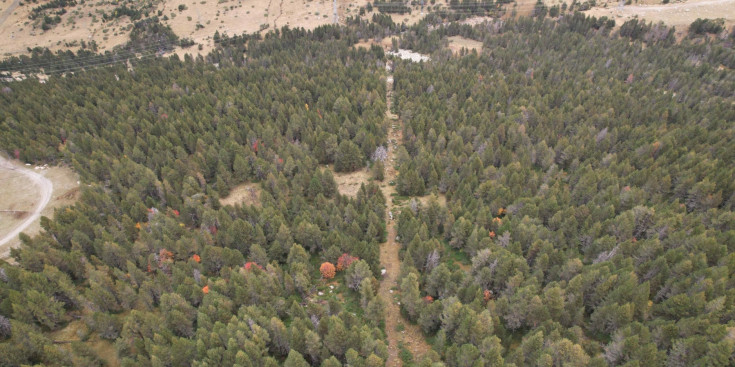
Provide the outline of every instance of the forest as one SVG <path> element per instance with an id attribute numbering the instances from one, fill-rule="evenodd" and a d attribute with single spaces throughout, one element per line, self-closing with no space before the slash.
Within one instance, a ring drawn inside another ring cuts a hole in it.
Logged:
<path id="1" fill-rule="evenodd" d="M 340 170 L 355 170 L 384 139 L 385 86 L 380 80 L 383 50 L 353 50 L 339 28 L 329 28 L 312 32 L 286 31 L 248 47 L 246 65 L 219 59 L 219 67 L 202 60 L 159 59 L 136 64 L 130 73 L 121 65 L 49 80 L 44 89 L 34 82 L 9 83 L 2 97 L 2 147 L 19 150 L 21 160 L 71 164 L 89 186 L 84 188 L 80 202 L 41 222 L 45 233 L 25 242 L 13 255 L 19 266 L 3 265 L 0 272 L 2 338 L 0 364 L 100 365 L 101 361 L 84 342 L 73 342 L 70 350 L 56 348 L 44 333 L 60 329 L 71 320 L 82 319 L 92 333 L 112 342 L 122 365 L 277 365 L 285 359 L 333 366 L 337 359 L 381 361 L 386 349 L 379 329 L 381 306 L 374 296 L 372 280 L 378 272 L 377 244 L 384 236 L 384 198 L 374 185 L 363 186 L 355 199 L 339 196 L 332 173 L 322 165 L 333 164 Z M 346 304 L 336 298 L 310 299 L 320 282 L 319 261 L 337 262 L 342 253 L 360 259 L 339 275 L 350 280 L 353 289 Z M 259 182 L 263 188 L 258 207 L 222 207 L 218 200 L 236 183 Z"/>
<path id="2" fill-rule="evenodd" d="M 733 33 L 720 33 L 716 39 L 691 37 L 676 44 L 671 28 L 631 21 L 612 33 L 607 19 L 590 19 L 578 14 L 556 22 L 541 18 L 491 22 L 479 27 L 451 25 L 427 34 L 420 26 L 403 35 L 400 46 L 432 53 L 432 63 L 420 64 L 400 61 L 396 64 L 394 108 L 404 122 L 403 143 L 397 154 L 400 166 L 397 187 L 402 196 L 419 196 L 431 193 L 446 195 L 446 208 L 434 202 L 400 212 L 397 234 L 403 245 L 402 308 L 405 316 L 419 324 L 449 367 L 512 364 L 519 366 L 606 365 L 725 366 L 735 364 L 735 212 L 735 97 Z M 444 37 L 456 35 L 481 40 L 485 51 L 456 57 L 440 47 Z M 465 269 L 450 258 L 455 251 L 469 257 Z"/>
<path id="3" fill-rule="evenodd" d="M 556 20 L 541 12 L 535 17 L 461 25 L 432 14 L 410 27 L 377 14 L 371 22 L 351 18 L 344 26 L 323 26 L 311 31 L 283 28 L 264 35 L 216 36 L 217 48 L 206 57 L 149 58 L 50 78 L 44 85 L 33 79 L 3 84 L 0 94 L 0 151 L 17 152 L 21 161 L 68 165 L 81 175 L 80 201 L 41 220 L 42 233 L 32 238 L 21 234 L 22 246 L 11 252 L 13 263 L 0 262 L 0 365 L 149 366 L 384 366 L 390 354 L 384 315 L 388 300 L 376 295 L 381 278 L 380 245 L 388 240 L 386 204 L 407 203 L 395 216 L 396 240 L 400 243 L 401 273 L 395 291 L 403 320 L 419 327 L 431 350 L 420 356 L 401 351 L 403 366 L 727 366 L 735 363 L 735 31 L 718 28 L 719 22 L 697 21 L 687 38 L 675 40 L 673 28 L 632 20 L 615 28 L 615 21 L 568 13 Z M 388 145 L 387 96 L 403 133 L 395 151 L 395 196 L 383 195 L 380 153 Z M 431 55 L 431 61 L 418 63 L 393 58 L 394 91 L 386 90 L 387 56 L 382 47 L 355 48 L 355 42 L 392 36 L 400 47 Z M 333 173 L 362 170 L 368 167 L 376 174 L 352 197 L 340 194 Z M 256 183 L 261 190 L 256 205 L 224 205 L 219 201 L 242 183 Z M 481 41 L 484 49 L 454 54 L 444 46 L 453 35 Z M 35 50 L 36 61 L 76 60 L 81 66 L 85 57 Z M 168 32 L 153 26 L 142 33 L 152 38 Z M 73 340 L 56 338 L 73 326 Z"/>

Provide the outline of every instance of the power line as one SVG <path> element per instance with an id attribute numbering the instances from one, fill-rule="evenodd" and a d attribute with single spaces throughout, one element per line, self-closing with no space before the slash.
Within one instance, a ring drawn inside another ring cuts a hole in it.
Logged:
<path id="1" fill-rule="evenodd" d="M 88 56 L 79 57 L 71 59 L 55 60 L 49 60 L 31 65 L 27 67 L 39 67 L 39 68 L 55 64 L 63 63 L 73 63 L 81 61 L 81 62 L 85 62 L 90 60 L 105 59 L 110 57 L 114 57 L 117 53 L 112 54 L 96 54 Z M 160 45 L 149 45 L 143 48 L 144 51 L 150 48 L 158 47 Z M 5 71 L 12 70 L 12 67 L 5 68 L 0 68 L 0 71 Z"/>
<path id="2" fill-rule="evenodd" d="M 92 60 L 97 60 L 106 59 L 112 57 L 121 56 L 116 50 L 115 52 L 103 54 L 95 54 L 87 56 L 83 56 L 67 59 L 59 60 L 50 60 L 31 65 L 28 67 L 42 67 L 54 64 L 62 63 L 64 64 L 69 63 L 86 62 Z M 156 43 L 151 43 L 139 48 L 139 53 L 147 52 L 153 50 L 160 49 L 166 46 L 171 46 L 172 44 L 164 40 L 162 40 Z M 134 56 L 135 51 L 122 50 L 123 53 L 129 53 Z M 0 68 L 0 71 L 6 71 L 12 69 L 12 67 L 8 67 L 4 68 Z M 57 58 L 57 55 L 53 56 Z"/>
<path id="3" fill-rule="evenodd" d="M 62 65 L 63 66 L 77 67 L 81 63 L 87 63 L 99 61 L 117 57 L 122 57 L 121 61 L 129 59 L 137 53 L 131 52 L 127 55 L 121 55 L 117 53 L 107 54 L 95 54 L 95 55 L 79 57 L 71 59 L 53 60 L 49 60 L 29 65 L 24 65 L 19 68 L 14 68 L 11 66 L 3 68 L 0 68 L 0 72 L 12 72 L 22 70 L 44 69 L 50 66 Z M 139 53 L 143 54 L 150 51 L 159 50 L 164 46 L 169 46 L 166 42 L 162 41 L 157 44 L 150 44 L 142 48 Z"/>
<path id="4" fill-rule="evenodd" d="M 147 53 L 133 54 L 129 56 L 116 60 L 105 61 L 105 62 L 92 63 L 88 65 L 64 64 L 70 66 L 63 68 L 49 68 L 49 71 L 44 68 L 43 74 L 49 75 L 65 73 L 81 70 L 92 70 L 102 66 L 110 65 L 127 61 L 131 59 L 140 60 L 145 60 L 157 56 L 159 52 L 157 49 L 150 49 Z M 17 72 L 25 75 L 30 72 L 32 73 L 41 68 L 41 67 L 33 65 L 25 68 L 16 69 L 9 72 Z M 47 65 L 52 65 L 52 63 L 48 63 Z"/>
<path id="5" fill-rule="evenodd" d="M 142 48 L 138 52 L 126 51 L 130 53 L 121 55 L 116 52 L 109 54 L 99 54 L 88 56 L 57 60 L 50 60 L 26 66 L 24 65 L 18 68 L 10 66 L 0 67 L 0 73 L 15 72 L 26 74 L 30 71 L 43 70 L 44 74 L 49 75 L 60 73 L 72 72 L 85 69 L 90 70 L 100 67 L 126 61 L 134 58 L 138 60 L 143 60 L 151 57 L 163 50 L 161 49 L 173 45 L 169 42 L 163 40 L 156 44 L 149 44 Z M 499 3 L 493 2 L 478 2 L 473 4 L 457 4 L 453 6 L 436 8 L 432 10 L 433 13 L 442 12 L 446 12 L 450 14 L 467 15 L 485 15 L 486 7 L 495 6 Z M 336 0 L 334 0 L 334 8 L 335 22 L 338 22 L 338 17 Z M 472 9 L 478 9 L 474 12 Z M 119 56 L 120 60 L 116 60 Z"/>

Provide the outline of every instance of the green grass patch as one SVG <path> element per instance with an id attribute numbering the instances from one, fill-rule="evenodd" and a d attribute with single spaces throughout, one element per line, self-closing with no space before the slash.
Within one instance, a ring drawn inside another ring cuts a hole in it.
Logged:
<path id="1" fill-rule="evenodd" d="M 413 354 L 407 349 L 403 343 L 404 342 L 399 342 L 398 346 L 399 350 L 399 358 L 403 361 L 404 365 L 405 366 L 409 366 L 413 365 L 414 359 Z"/>
<path id="2" fill-rule="evenodd" d="M 454 248 L 449 245 L 448 241 L 444 240 L 442 242 L 444 246 L 444 255 L 445 259 L 449 259 L 464 265 L 471 265 L 471 260 L 468 254 L 465 252 Z"/>

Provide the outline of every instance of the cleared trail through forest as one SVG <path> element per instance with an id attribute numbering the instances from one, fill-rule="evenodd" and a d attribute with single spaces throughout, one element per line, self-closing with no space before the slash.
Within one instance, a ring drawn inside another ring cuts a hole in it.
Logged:
<path id="1" fill-rule="evenodd" d="M 6 243 L 16 239 L 21 232 L 39 218 L 43 210 L 50 201 L 53 190 L 53 185 L 51 181 L 42 175 L 23 167 L 17 167 L 10 161 L 0 156 L 0 169 L 4 172 L 16 172 L 22 174 L 32 181 L 35 187 L 28 189 L 38 190 L 38 204 L 30 215 L 22 222 L 12 230 L 7 235 L 0 239 L 0 258 L 6 257 L 10 250 L 6 245 Z"/>
<path id="2" fill-rule="evenodd" d="M 398 293 L 398 277 L 400 269 L 399 249 L 401 245 L 395 242 L 396 235 L 395 220 L 397 220 L 398 213 L 392 202 L 392 194 L 395 193 L 395 188 L 387 183 L 396 180 L 397 174 L 394 166 L 395 152 L 395 147 L 402 143 L 402 131 L 401 122 L 396 115 L 391 112 L 392 103 L 393 75 L 390 71 L 386 80 L 387 97 L 386 120 L 389 125 L 388 142 L 388 159 L 384 161 L 385 171 L 385 177 L 381 189 L 386 201 L 386 227 L 388 240 L 380 246 L 380 261 L 386 271 L 378 290 L 378 295 L 383 299 L 385 306 L 385 330 L 387 335 L 389 355 L 386 365 L 387 367 L 402 366 L 402 361 L 399 357 L 399 342 L 412 353 L 415 361 L 419 361 L 422 356 L 430 349 L 419 327 L 402 318 L 399 306 L 394 298 Z M 403 330 L 398 332 L 397 325 L 403 324 Z"/>

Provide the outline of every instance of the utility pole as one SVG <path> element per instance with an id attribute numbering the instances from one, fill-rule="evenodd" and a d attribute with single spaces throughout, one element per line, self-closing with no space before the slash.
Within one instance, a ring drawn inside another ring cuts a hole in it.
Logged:
<path id="1" fill-rule="evenodd" d="M 337 0 L 333 0 L 333 12 L 334 18 L 333 22 L 335 25 L 338 24 L 339 20 L 338 19 L 337 2 Z"/>

